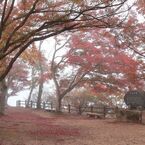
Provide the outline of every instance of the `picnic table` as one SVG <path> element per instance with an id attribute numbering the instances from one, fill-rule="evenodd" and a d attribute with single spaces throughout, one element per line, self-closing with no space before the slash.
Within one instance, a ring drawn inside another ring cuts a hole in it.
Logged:
<path id="1" fill-rule="evenodd" d="M 103 119 L 104 118 L 104 114 L 99 113 L 87 112 L 87 116 L 93 118 Z"/>

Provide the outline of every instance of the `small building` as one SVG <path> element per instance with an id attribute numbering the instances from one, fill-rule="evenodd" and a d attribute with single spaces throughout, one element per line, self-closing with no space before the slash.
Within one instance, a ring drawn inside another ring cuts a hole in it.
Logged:
<path id="1" fill-rule="evenodd" d="M 139 91 L 133 90 L 135 91 L 130 91 L 125 94 L 124 99 L 124 100 L 126 104 L 130 109 L 145 108 L 145 92 L 143 91 Z"/>

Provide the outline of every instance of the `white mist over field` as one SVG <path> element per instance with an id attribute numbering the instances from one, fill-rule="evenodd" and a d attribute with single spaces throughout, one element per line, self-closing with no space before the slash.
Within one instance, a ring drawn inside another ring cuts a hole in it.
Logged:
<path id="1" fill-rule="evenodd" d="M 17 100 L 21 100 L 22 101 L 27 99 L 29 94 L 29 90 L 24 90 L 26 91 L 22 91 L 17 94 L 17 96 L 15 96 L 9 97 L 8 101 L 8 105 L 12 106 L 16 106 L 16 102 Z"/>

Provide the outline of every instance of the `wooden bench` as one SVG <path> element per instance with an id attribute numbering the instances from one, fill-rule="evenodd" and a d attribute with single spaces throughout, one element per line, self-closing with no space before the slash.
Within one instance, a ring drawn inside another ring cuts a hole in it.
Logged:
<path id="1" fill-rule="evenodd" d="M 93 118 L 103 119 L 104 118 L 104 114 L 95 113 L 89 112 L 88 111 L 87 116 Z"/>

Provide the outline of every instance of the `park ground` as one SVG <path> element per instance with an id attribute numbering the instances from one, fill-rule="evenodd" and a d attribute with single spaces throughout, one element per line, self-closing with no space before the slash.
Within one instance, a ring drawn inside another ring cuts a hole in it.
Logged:
<path id="1" fill-rule="evenodd" d="M 86 116 L 81 116 L 65 114 L 58 114 L 47 112 L 41 111 L 22 108 L 13 108 L 9 107 L 6 111 L 6 115 L 1 117 L 0 118 L 0 145 L 145 145 L 145 125 L 132 123 L 123 122 L 119 122 L 115 120 L 111 119 L 97 119 L 89 118 Z"/>

